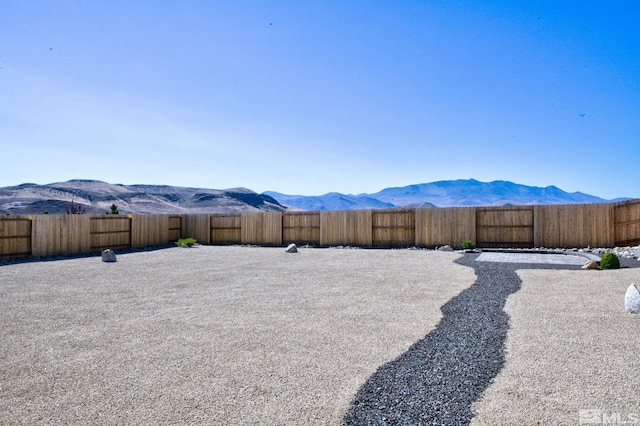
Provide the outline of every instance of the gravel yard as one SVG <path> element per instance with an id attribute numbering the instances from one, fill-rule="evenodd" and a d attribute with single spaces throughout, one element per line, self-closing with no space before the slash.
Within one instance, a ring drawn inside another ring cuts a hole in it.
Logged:
<path id="1" fill-rule="evenodd" d="M 236 424 L 340 424 L 358 388 L 384 363 L 397 357 L 432 330 L 442 317 L 440 306 L 476 281 L 473 269 L 453 263 L 460 254 L 417 250 L 370 250 L 304 249 L 293 255 L 280 248 L 230 247 L 203 246 L 191 249 L 175 248 L 119 255 L 117 263 L 104 263 L 97 257 L 0 265 L 0 421 L 4 424 L 130 424 L 195 423 Z"/>
<path id="2" fill-rule="evenodd" d="M 637 399 L 637 355 L 639 351 L 640 318 L 622 309 L 623 294 L 630 282 L 640 283 L 640 268 L 611 271 L 585 271 L 576 266 L 475 262 L 476 255 L 420 250 L 304 249 L 293 255 L 281 248 L 199 246 L 120 254 L 116 263 L 104 263 L 97 257 L 0 265 L 0 424 L 309 424 L 397 424 L 466 423 L 499 425 L 524 424 L 578 424 L 579 410 L 598 409 L 630 420 L 640 409 Z"/>
<path id="3" fill-rule="evenodd" d="M 506 345 L 506 364 L 481 399 L 474 406 L 475 417 L 472 425 L 561 425 L 613 423 L 624 424 L 640 424 L 640 413 L 638 361 L 640 352 L 640 315 L 624 312 L 624 294 L 630 283 L 640 284 L 640 268 L 604 271 L 558 270 L 552 272 L 542 269 L 524 269 L 516 271 L 522 282 L 522 289 L 509 297 L 505 309 L 511 319 Z"/>

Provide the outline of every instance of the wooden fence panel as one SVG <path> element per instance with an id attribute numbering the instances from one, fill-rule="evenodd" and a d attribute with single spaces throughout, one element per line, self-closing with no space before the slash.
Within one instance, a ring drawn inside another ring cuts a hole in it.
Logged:
<path id="1" fill-rule="evenodd" d="M 181 238 L 182 226 L 182 217 L 179 215 L 169 215 L 168 224 L 168 234 L 169 242 L 174 242 Z"/>
<path id="2" fill-rule="evenodd" d="M 90 215 L 90 251 L 101 251 L 108 248 L 115 250 L 120 249 L 127 249 L 131 248 L 131 218 L 124 215 Z"/>
<path id="3" fill-rule="evenodd" d="M 282 245 L 282 212 L 262 212 L 260 213 L 245 213 L 241 214 L 241 238 L 242 244 Z"/>
<path id="4" fill-rule="evenodd" d="M 138 248 L 164 245 L 170 243 L 169 230 L 169 216 L 162 214 L 137 214 L 128 216 L 131 220 L 131 247 Z"/>
<path id="5" fill-rule="evenodd" d="M 533 206 L 522 206 L 516 207 L 506 206 L 502 207 L 478 207 L 476 213 L 476 245 L 479 247 L 501 247 L 505 248 L 518 247 L 534 247 L 534 211 Z"/>
<path id="6" fill-rule="evenodd" d="M 210 244 L 210 239 L 211 235 L 210 228 L 211 230 L 210 219 L 211 215 L 207 213 L 205 214 L 188 214 L 182 215 L 182 227 L 181 238 L 195 238 L 199 244 Z"/>
<path id="7" fill-rule="evenodd" d="M 242 242 L 241 229 L 241 213 L 231 213 L 227 214 L 221 213 L 215 213 L 211 215 L 211 223 L 210 240 L 211 244 L 239 244 Z"/>
<path id="8" fill-rule="evenodd" d="M 91 251 L 90 220 L 90 215 L 36 215 L 32 217 L 32 235 L 31 244 L 33 256 L 51 256 L 65 254 L 70 254 L 87 253 Z"/>
<path id="9" fill-rule="evenodd" d="M 614 245 L 621 246 L 635 245 L 640 244 L 640 200 L 636 199 L 619 203 L 614 206 Z"/>
<path id="10" fill-rule="evenodd" d="M 599 247 L 610 247 L 614 244 L 613 225 L 613 208 L 611 204 L 575 204 L 573 205 L 538 205 L 534 206 L 535 233 L 534 244 L 540 247 L 565 247 L 563 248 L 594 246 Z"/>
<path id="11" fill-rule="evenodd" d="M 372 246 L 372 214 L 371 210 L 351 210 L 347 211 L 320 211 L 320 244 L 324 246 L 337 245 L 351 245 L 368 247 Z"/>
<path id="12" fill-rule="evenodd" d="M 397 209 L 393 210 L 372 210 L 372 245 L 378 247 L 407 247 L 415 245 L 415 209 Z"/>
<path id="13" fill-rule="evenodd" d="M 31 217 L 18 215 L 6 215 L 0 217 L 0 258 L 14 258 L 27 256 L 31 255 L 31 244 L 32 222 Z"/>
<path id="14" fill-rule="evenodd" d="M 611 247 L 615 245 L 614 212 L 614 208 L 613 204 L 589 204 L 584 206 L 583 222 L 581 236 L 578 247 L 584 247 L 588 246 L 597 247 Z"/>
<path id="15" fill-rule="evenodd" d="M 298 212 L 284 212 L 282 219 L 282 241 L 285 243 L 307 244 L 320 245 L 320 213 L 317 211 L 300 211 Z"/>
<path id="16" fill-rule="evenodd" d="M 416 209 L 416 246 L 432 247 L 445 245 L 449 245 L 453 247 L 461 247 L 463 242 L 468 239 L 476 242 L 476 207 L 463 207 L 461 208 L 432 208 Z"/>

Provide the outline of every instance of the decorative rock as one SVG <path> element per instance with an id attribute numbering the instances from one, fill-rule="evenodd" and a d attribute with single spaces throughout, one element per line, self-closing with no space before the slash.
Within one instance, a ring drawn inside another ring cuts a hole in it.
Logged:
<path id="1" fill-rule="evenodd" d="M 296 244 L 292 243 L 287 247 L 286 252 L 289 253 L 297 253 L 297 248 Z"/>
<path id="2" fill-rule="evenodd" d="M 448 245 L 443 245 L 445 246 L 438 247 L 437 250 L 442 251 L 453 251 L 453 249 Z"/>
<path id="3" fill-rule="evenodd" d="M 117 261 L 116 256 L 114 251 L 110 249 L 107 249 L 102 252 L 102 261 L 105 262 L 115 262 Z"/>
<path id="4" fill-rule="evenodd" d="M 635 284 L 631 284 L 628 288 L 625 294 L 625 310 L 632 313 L 640 314 L 640 292 Z"/>
<path id="5" fill-rule="evenodd" d="M 599 269 L 599 266 L 597 262 L 593 260 L 591 260 L 581 267 L 583 269 Z"/>

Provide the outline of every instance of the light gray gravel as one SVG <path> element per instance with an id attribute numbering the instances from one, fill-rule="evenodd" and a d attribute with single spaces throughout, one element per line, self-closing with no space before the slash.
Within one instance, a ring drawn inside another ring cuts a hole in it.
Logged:
<path id="1" fill-rule="evenodd" d="M 117 263 L 104 263 L 97 257 L 0 265 L 0 424 L 22 424 L 340 424 L 356 392 L 381 365 L 402 355 L 411 345 L 432 331 L 442 317 L 440 306 L 476 281 L 473 269 L 454 262 L 460 254 L 419 250 L 360 250 L 300 249 L 298 254 L 285 253 L 284 248 L 223 247 L 205 246 L 190 249 L 176 248 L 118 255 Z"/>
<path id="2" fill-rule="evenodd" d="M 478 402 L 473 405 L 475 416 L 472 425 L 576 425 L 583 421 L 593 424 L 640 424 L 640 415 L 638 355 L 640 351 L 640 315 L 624 312 L 624 293 L 631 282 L 640 283 L 640 269 L 636 267 L 616 270 L 591 271 L 575 270 L 550 271 L 535 269 L 521 270 L 517 272 L 523 283 L 520 291 L 510 296 L 505 307 L 510 319 L 510 327 L 506 343 L 506 364 Z"/>
<path id="3" fill-rule="evenodd" d="M 470 254 L 456 262 L 475 268 L 478 281 L 443 306 L 444 317 L 435 329 L 398 358 L 380 367 L 359 390 L 345 418 L 345 424 L 362 425 L 413 425 L 468 424 L 475 417 L 475 424 L 498 425 L 565 424 L 566 419 L 577 421 L 579 409 L 587 409 L 609 407 L 614 409 L 621 406 L 640 412 L 631 402 L 637 395 L 633 390 L 638 384 L 636 373 L 638 318 L 622 313 L 624 286 L 614 283 L 621 278 L 636 275 L 640 269 L 609 271 L 586 271 L 575 265 L 560 263 L 553 257 L 548 265 L 541 258 L 532 264 L 520 264 L 504 255 L 505 263 L 476 261 L 483 255 Z M 507 300 L 519 300 L 518 309 L 503 310 Z M 516 348 L 514 354 L 504 351 L 508 335 L 511 349 Z M 544 393 L 559 387 L 567 392 L 561 396 L 557 390 L 550 395 Z M 520 288 L 524 280 L 528 292 L 521 296 Z M 531 308 L 529 297 L 535 295 Z M 534 287 L 529 282 L 536 276 Z M 501 380 L 494 386 L 496 375 Z M 596 307 L 606 309 L 599 313 Z M 574 281 L 562 279 L 570 276 Z M 616 370 L 620 375 L 614 380 Z M 502 371 L 507 359 L 507 368 Z"/>
<path id="4" fill-rule="evenodd" d="M 637 402 L 637 360 L 640 317 L 623 311 L 623 294 L 630 282 L 639 282 L 639 268 L 610 271 L 583 271 L 579 266 L 475 262 L 475 255 L 419 250 L 364 250 L 300 249 L 298 254 L 285 253 L 284 248 L 228 247 L 203 246 L 191 249 L 174 248 L 118 255 L 118 263 L 104 263 L 97 257 L 0 265 L 0 424 L 299 424 L 461 424 L 502 425 L 525 424 L 578 424 L 580 409 L 628 420 L 640 412 Z"/>

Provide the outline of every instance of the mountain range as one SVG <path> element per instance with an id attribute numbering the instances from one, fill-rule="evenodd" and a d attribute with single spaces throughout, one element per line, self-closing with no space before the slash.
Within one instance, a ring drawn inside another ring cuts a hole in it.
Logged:
<path id="1" fill-rule="evenodd" d="M 502 205 L 561 204 L 590 203 L 599 203 L 619 200 L 607 200 L 579 192 L 568 193 L 555 186 L 539 187 L 522 185 L 507 181 L 482 182 L 474 179 L 460 180 L 448 180 L 383 189 L 379 192 L 370 194 L 348 195 L 333 193 L 317 196 L 288 195 L 269 191 L 263 193 L 274 198 L 281 204 L 303 210 L 338 210 L 413 207 L 450 207 Z"/>
<path id="2" fill-rule="evenodd" d="M 132 185 L 112 184 L 95 180 L 72 180 L 65 182 L 42 185 L 27 183 L 15 186 L 0 188 L 0 214 L 40 214 L 46 212 L 52 214 L 63 214 L 68 212 L 72 202 L 87 214 L 103 214 L 109 211 L 112 204 L 116 205 L 120 213 L 199 213 L 265 211 L 282 211 L 288 209 L 267 195 L 259 194 L 245 188 L 236 188 L 223 190 L 194 188 L 160 185 Z"/>
<path id="3" fill-rule="evenodd" d="M 30 183 L 0 188 L 0 214 L 63 214 L 68 212 L 72 202 L 86 213 L 103 214 L 110 210 L 112 204 L 116 205 L 120 213 L 204 213 L 299 210 L 339 210 L 444 207 L 494 205 L 563 204 L 608 202 L 620 200 L 607 200 L 579 192 L 568 193 L 554 186 L 540 187 L 522 185 L 507 181 L 481 182 L 473 179 L 463 180 L 449 180 L 383 189 L 377 193 L 352 195 L 333 192 L 318 196 L 289 195 L 270 191 L 259 194 L 247 188 L 235 188 L 222 190 L 159 185 L 131 185 L 113 184 L 96 180 L 77 180 L 41 185 Z"/>

